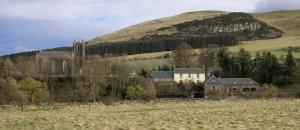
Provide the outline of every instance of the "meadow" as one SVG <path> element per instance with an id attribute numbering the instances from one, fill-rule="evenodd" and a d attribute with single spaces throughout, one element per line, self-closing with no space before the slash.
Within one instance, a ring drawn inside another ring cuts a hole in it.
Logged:
<path id="1" fill-rule="evenodd" d="M 273 129 L 300 129 L 300 99 L 278 99 L 262 100 L 232 100 L 226 99 L 228 100 L 213 101 L 209 100 L 158 100 L 147 102 L 140 102 L 128 101 L 117 103 L 113 105 L 105 105 L 98 103 L 92 104 L 70 105 L 65 105 L 42 107 L 33 106 L 22 111 L 17 109 L 7 110 L 0 110 L 0 129 L 74 129 L 134 129 L 138 130 L 147 129 L 178 129 L 182 130 L 187 129 Z"/>

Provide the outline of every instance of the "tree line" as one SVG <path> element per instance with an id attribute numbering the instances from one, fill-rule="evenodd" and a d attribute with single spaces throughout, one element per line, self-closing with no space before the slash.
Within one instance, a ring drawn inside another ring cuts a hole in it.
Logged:
<path id="1" fill-rule="evenodd" d="M 297 71 L 296 62 L 294 58 L 290 49 L 288 49 L 286 56 L 277 57 L 270 52 L 269 51 L 265 51 L 261 53 L 259 52 L 256 53 L 255 57 L 252 58 L 250 52 L 242 48 L 237 54 L 231 52 L 226 48 L 220 48 L 217 53 L 217 60 L 219 65 L 221 69 L 214 73 L 218 76 L 232 78 L 247 78 L 249 77 L 262 84 L 265 83 L 270 84 L 274 84 L 279 86 L 283 86 L 290 85 L 294 83 L 299 80 L 296 73 Z"/>
<path id="2" fill-rule="evenodd" d="M 125 63 L 121 64 L 111 60 L 108 60 L 98 57 L 85 64 L 83 76 L 67 77 L 55 77 L 45 75 L 41 76 L 33 72 L 31 73 L 24 73 L 17 64 L 8 58 L 0 61 L 0 105 L 5 105 L 9 104 L 14 105 L 20 105 L 33 104 L 40 105 L 46 103 L 46 104 L 56 102 L 89 102 L 102 101 L 109 104 L 119 100 L 130 99 L 136 99 L 149 100 L 156 97 L 156 90 L 150 78 L 146 78 L 137 74 L 134 74 L 133 68 L 129 65 Z M 22 62 L 23 68 L 29 63 Z M 30 65 L 34 70 L 34 65 Z"/>
<path id="3" fill-rule="evenodd" d="M 90 45 L 86 47 L 86 53 L 91 55 L 95 54 L 99 54 L 103 56 L 105 54 L 110 54 L 121 55 L 125 54 L 132 55 L 130 54 L 148 53 L 152 52 L 169 51 L 175 50 L 182 42 L 189 44 L 191 47 L 195 48 L 199 48 L 211 45 L 221 46 L 225 46 L 234 45 L 238 43 L 236 36 L 224 33 L 218 33 L 218 34 L 207 36 L 197 36 L 199 35 L 191 36 L 183 36 L 185 37 L 175 35 L 171 36 L 160 35 L 158 36 L 144 37 L 143 39 L 139 40 L 134 40 L 121 42 L 109 43 L 102 43 L 94 45 Z"/>

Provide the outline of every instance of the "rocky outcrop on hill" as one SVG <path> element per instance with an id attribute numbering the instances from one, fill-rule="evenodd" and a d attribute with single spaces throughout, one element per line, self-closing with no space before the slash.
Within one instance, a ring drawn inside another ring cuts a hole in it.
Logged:
<path id="1" fill-rule="evenodd" d="M 169 27 L 167 27 L 159 29 L 160 32 L 166 32 L 166 30 L 172 30 L 176 29 L 173 34 L 168 34 L 170 35 L 183 36 L 181 37 L 190 36 L 198 36 L 196 35 L 207 36 L 214 35 L 222 33 L 226 33 L 234 35 L 239 39 L 237 40 L 248 40 L 265 39 L 269 39 L 281 37 L 282 33 L 280 30 L 270 26 L 265 23 L 258 20 L 254 18 L 251 14 L 243 13 L 232 13 L 224 15 L 223 15 L 211 18 L 209 18 L 201 20 L 196 20 L 179 24 Z M 161 33 L 157 33 L 157 34 L 145 36 L 148 39 L 152 37 L 157 37 L 158 34 L 163 34 Z"/>

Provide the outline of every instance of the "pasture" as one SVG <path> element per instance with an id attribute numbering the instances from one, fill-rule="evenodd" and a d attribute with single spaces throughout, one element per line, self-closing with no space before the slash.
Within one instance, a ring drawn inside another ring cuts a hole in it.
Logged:
<path id="1" fill-rule="evenodd" d="M 219 101 L 203 100 L 159 100 L 148 102 L 136 102 L 130 101 L 122 102 L 112 105 L 107 106 L 99 103 L 94 104 L 76 105 L 64 105 L 44 107 L 40 107 L 32 106 L 23 111 L 17 109 L 13 110 L 0 110 L 0 129 L 26 129 L 30 130 L 35 129 L 117 129 L 134 129 L 138 130 L 147 129 L 211 129 L 282 129 L 296 129 L 300 128 L 300 99 L 278 99 L 262 100 L 223 100 Z"/>

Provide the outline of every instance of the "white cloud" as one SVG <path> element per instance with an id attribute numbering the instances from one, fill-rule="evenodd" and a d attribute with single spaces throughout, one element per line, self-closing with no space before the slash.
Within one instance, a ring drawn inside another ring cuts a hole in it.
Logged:
<path id="1" fill-rule="evenodd" d="M 114 17 L 126 19 L 131 19 L 144 20 L 144 18 L 149 19 L 149 18 L 166 16 L 189 11 L 210 10 L 242 11 L 249 11 L 255 9 L 255 4 L 258 0 L 191 0 L 124 0 L 57 0 L 19 0 L 15 1 L 7 0 L 2 0 L 0 4 L 0 15 L 4 16 L 19 17 L 31 19 L 62 20 L 78 20 L 82 21 L 104 16 L 107 17 Z"/>
<path id="2" fill-rule="evenodd" d="M 300 1 L 298 0 L 262 0 L 258 3 L 257 3 L 255 11 L 258 12 L 265 12 L 279 10 L 285 10 L 296 9 L 300 9 Z"/>

